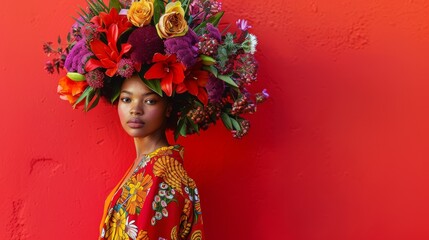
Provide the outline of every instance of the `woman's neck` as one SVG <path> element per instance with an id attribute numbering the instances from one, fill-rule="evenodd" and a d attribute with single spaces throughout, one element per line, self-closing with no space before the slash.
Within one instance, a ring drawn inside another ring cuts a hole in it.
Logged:
<path id="1" fill-rule="evenodd" d="M 146 154 L 148 154 L 161 147 L 169 145 L 167 139 L 165 135 L 165 133 L 164 133 L 159 136 L 155 138 L 151 137 L 139 138 L 134 138 L 135 145 L 137 157 L 137 159 Z"/>

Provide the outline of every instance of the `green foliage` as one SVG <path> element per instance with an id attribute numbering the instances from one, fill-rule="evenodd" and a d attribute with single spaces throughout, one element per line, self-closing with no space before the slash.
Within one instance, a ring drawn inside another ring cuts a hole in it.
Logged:
<path id="1" fill-rule="evenodd" d="M 165 11 L 165 8 L 163 0 L 154 0 L 154 13 L 153 17 L 154 25 L 156 25 L 159 21 L 160 16 L 161 18 L 162 13 L 166 12 Z"/>

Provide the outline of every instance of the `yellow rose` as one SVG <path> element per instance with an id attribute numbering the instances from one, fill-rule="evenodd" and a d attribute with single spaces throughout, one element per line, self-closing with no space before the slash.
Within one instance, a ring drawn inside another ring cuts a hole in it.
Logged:
<path id="1" fill-rule="evenodd" d="M 166 5 L 165 9 L 165 13 L 160 17 L 159 21 L 156 25 L 156 27 L 158 34 L 161 38 L 170 38 L 175 37 L 182 36 L 186 34 L 188 30 L 188 25 L 184 17 L 185 14 L 180 1 L 174 1 L 176 2 L 171 2 Z"/>
<path id="2" fill-rule="evenodd" d="M 141 27 L 149 24 L 152 18 L 154 11 L 154 9 L 153 4 L 154 0 L 142 0 L 134 2 L 133 2 L 128 11 L 127 16 L 128 20 L 135 26 L 137 27 Z"/>

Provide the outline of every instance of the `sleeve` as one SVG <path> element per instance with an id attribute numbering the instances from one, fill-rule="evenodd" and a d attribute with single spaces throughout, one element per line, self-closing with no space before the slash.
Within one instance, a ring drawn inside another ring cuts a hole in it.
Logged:
<path id="1" fill-rule="evenodd" d="M 154 166 L 154 174 L 159 181 L 157 193 L 153 198 L 152 208 L 155 212 L 154 216 L 151 220 L 151 225 L 155 226 L 158 225 L 156 231 L 162 231 L 164 236 L 168 232 L 168 239 L 176 240 L 198 240 L 203 239 L 203 224 L 200 199 L 196 185 L 193 179 L 188 176 L 181 162 L 174 158 L 166 157 L 157 160 Z"/>

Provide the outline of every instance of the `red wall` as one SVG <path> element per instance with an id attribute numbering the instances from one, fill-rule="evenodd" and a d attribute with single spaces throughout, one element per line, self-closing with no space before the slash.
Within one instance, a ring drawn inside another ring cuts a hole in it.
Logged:
<path id="1" fill-rule="evenodd" d="M 306 0 L 296 1 L 286 0 L 242 1 L 224 0 L 225 21 L 233 22 L 238 18 L 250 18 L 255 34 L 259 37 L 260 85 L 268 88 L 272 98 L 252 118 L 252 128 L 248 137 L 240 141 L 233 140 L 221 124 L 198 136 L 189 137 L 180 141 L 186 148 L 186 165 L 200 188 L 207 239 L 273 239 L 314 240 L 429 239 L 429 162 L 429 60 L 429 2 L 422 0 L 407 1 L 383 0 Z M 83 0 L 19 1 L 0 10 L 1 125 L 0 177 L 1 197 L 0 239 L 96 239 L 104 199 L 134 158 L 133 141 L 122 132 L 113 107 L 102 104 L 90 113 L 72 110 L 67 102 L 60 100 L 55 92 L 57 76 L 47 76 L 43 70 L 45 58 L 41 48 L 43 41 L 53 40 L 68 30 L 78 5 L 85 5 Z"/>

